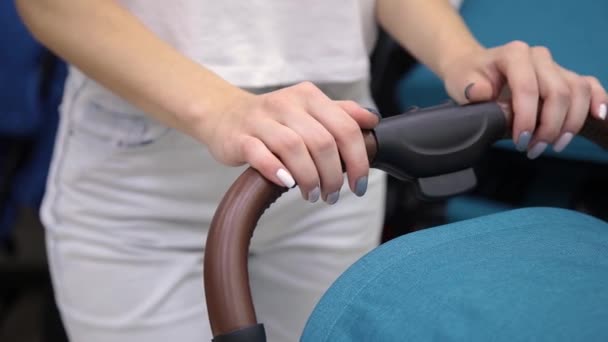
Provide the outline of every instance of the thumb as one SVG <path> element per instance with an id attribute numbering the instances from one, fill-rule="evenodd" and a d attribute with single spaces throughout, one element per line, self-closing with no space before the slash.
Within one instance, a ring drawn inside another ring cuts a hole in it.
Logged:
<path id="1" fill-rule="evenodd" d="M 454 100 L 460 104 L 479 102 L 492 100 L 495 96 L 496 92 L 492 83 L 489 79 L 480 74 L 475 74 L 462 80 L 451 85 L 447 82 L 448 92 L 449 94 Z"/>

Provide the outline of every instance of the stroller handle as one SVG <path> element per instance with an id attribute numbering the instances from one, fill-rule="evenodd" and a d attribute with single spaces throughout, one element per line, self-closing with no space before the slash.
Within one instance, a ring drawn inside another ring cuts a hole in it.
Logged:
<path id="1" fill-rule="evenodd" d="M 501 102 L 488 102 L 473 105 L 461 106 L 445 105 L 418 110 L 382 120 L 374 130 L 362 131 L 371 167 L 381 169 L 398 178 L 417 181 L 421 195 L 429 197 L 443 197 L 463 192 L 475 186 L 475 177 L 471 167 L 494 142 L 510 135 L 510 125 L 512 117 L 510 104 Z M 223 198 L 213 218 L 207 239 L 204 260 L 204 282 L 210 325 L 216 342 L 229 341 L 265 341 L 264 327 L 257 322 L 249 284 L 247 261 L 250 241 L 258 221 L 264 211 L 289 189 L 278 186 L 264 178 L 256 169 L 249 168 L 235 181 Z M 608 150 L 608 123 L 589 117 L 579 134 Z"/>

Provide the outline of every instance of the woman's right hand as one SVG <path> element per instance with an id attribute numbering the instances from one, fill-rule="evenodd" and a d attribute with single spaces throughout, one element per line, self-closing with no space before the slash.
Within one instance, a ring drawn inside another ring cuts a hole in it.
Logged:
<path id="1" fill-rule="evenodd" d="M 292 187 L 298 184 L 304 198 L 315 203 L 321 195 L 328 204 L 334 204 L 339 199 L 339 192 L 344 180 L 340 159 L 344 161 L 351 191 L 360 197 L 366 192 L 369 164 L 361 129 L 372 129 L 378 122 L 378 117 L 351 101 L 333 101 L 311 83 L 306 82 L 257 96 L 243 91 L 226 106 L 224 110 L 204 119 L 198 134 L 216 159 L 225 165 L 236 166 L 248 163 L 268 179 L 281 186 Z"/>
<path id="2" fill-rule="evenodd" d="M 104 86 L 162 123 L 185 132 L 207 145 L 214 157 L 223 164 L 235 166 L 248 163 L 274 183 L 291 187 L 297 182 L 305 198 L 313 202 L 322 194 L 325 202 L 336 203 L 343 179 L 340 157 L 344 161 L 351 189 L 358 195 L 365 193 L 369 165 L 360 128 L 372 128 L 378 123 L 377 117 L 352 102 L 332 101 L 311 83 L 304 83 L 262 95 L 253 95 L 233 86 L 211 71 L 185 56 L 145 27 L 134 15 L 114 1 L 101 0 L 78 2 L 66 0 L 42 1 L 18 0 L 17 4 L 21 16 L 36 38 L 64 59 Z"/>

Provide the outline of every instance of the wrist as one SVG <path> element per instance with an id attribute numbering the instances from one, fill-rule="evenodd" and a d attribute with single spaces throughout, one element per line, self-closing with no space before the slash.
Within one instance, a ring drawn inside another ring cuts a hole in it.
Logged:
<path id="1" fill-rule="evenodd" d="M 217 130 L 219 122 L 235 109 L 234 108 L 254 95 L 236 86 L 226 83 L 212 88 L 202 87 L 200 94 L 192 96 L 192 100 L 184 106 L 179 116 L 180 125 L 184 128 L 182 130 L 204 144 L 208 144 Z"/>

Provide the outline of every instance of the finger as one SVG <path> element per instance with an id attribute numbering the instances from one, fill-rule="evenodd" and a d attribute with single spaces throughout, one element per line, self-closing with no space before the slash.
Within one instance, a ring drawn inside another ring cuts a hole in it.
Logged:
<path id="1" fill-rule="evenodd" d="M 554 143 L 558 139 L 569 109 L 571 104 L 571 98 L 570 89 L 564 75 L 553 60 L 549 50 L 543 47 L 536 47 L 531 49 L 532 60 L 535 70 L 538 82 L 539 95 L 542 101 L 542 106 L 538 124 L 528 151 L 528 158 L 534 159 L 540 156 L 546 149 L 548 145 Z"/>
<path id="2" fill-rule="evenodd" d="M 591 85 L 586 79 L 569 70 L 559 67 L 561 73 L 566 80 L 570 89 L 571 97 L 570 106 L 568 109 L 567 114 L 560 133 L 559 139 L 555 142 L 553 147 L 554 151 L 559 152 L 563 151 L 571 141 L 574 136 L 581 130 L 588 115 L 590 107 L 591 95 Z"/>
<path id="3" fill-rule="evenodd" d="M 455 100 L 461 104 L 472 103 L 491 100 L 495 97 L 494 85 L 485 77 L 479 73 L 474 73 L 474 74 L 466 78 L 469 82 L 463 87 L 460 88 L 465 90 L 461 92 L 461 94 Z"/>
<path id="4" fill-rule="evenodd" d="M 514 113 L 514 119 L 512 132 L 518 151 L 525 151 L 527 148 L 534 132 L 536 126 L 539 94 L 538 85 L 536 74 L 529 51 L 529 47 L 524 42 L 514 42 L 496 50 L 496 66 L 506 79 L 512 95 L 512 101 Z"/>
<path id="5" fill-rule="evenodd" d="M 350 188 L 356 195 L 361 196 L 366 192 L 368 179 L 369 165 L 366 149 L 361 129 L 356 121 L 339 106 L 334 105 L 332 100 L 325 101 L 317 99 L 309 102 L 309 111 L 331 134 L 335 139 L 341 158 L 345 165 Z"/>
<path id="6" fill-rule="evenodd" d="M 270 151 L 276 155 L 287 168 L 299 186 L 303 197 L 308 200 L 314 200 L 313 194 L 319 183 L 319 174 L 316 166 L 301 136 L 288 127 L 287 127 L 275 121 L 270 121 L 256 127 L 255 135 L 267 146 Z"/>
<path id="7" fill-rule="evenodd" d="M 380 116 L 362 107 L 354 101 L 334 101 L 339 107 L 353 118 L 362 129 L 373 129 L 379 122 Z"/>
<path id="8" fill-rule="evenodd" d="M 466 71 L 458 71 L 449 75 L 445 82 L 446 89 L 450 97 L 456 102 L 460 104 L 464 104 L 491 100 L 496 98 L 500 89 L 504 83 L 504 78 L 493 64 L 487 54 L 482 54 L 474 58 L 478 59 L 470 62 L 479 67 Z"/>
<path id="9" fill-rule="evenodd" d="M 608 99 L 608 95 L 605 89 L 601 84 L 597 78 L 590 76 L 586 76 L 585 78 L 590 84 L 592 89 L 591 110 L 592 115 L 596 118 L 602 120 L 606 120 L 607 113 Z"/>
<path id="10" fill-rule="evenodd" d="M 241 154 L 244 158 L 253 168 L 257 170 L 267 179 L 280 186 L 291 188 L 295 187 L 296 183 L 291 174 L 287 171 L 287 167 L 269 150 L 263 142 L 256 138 L 251 136 L 246 136 L 241 139 L 240 143 Z"/>
<path id="11" fill-rule="evenodd" d="M 343 183 L 343 173 L 337 144 L 334 138 L 327 128 L 325 127 L 310 114 L 304 112 L 297 115 L 290 115 L 284 118 L 282 123 L 298 134 L 303 140 L 315 164 L 319 175 L 323 197 L 332 205 L 337 198 L 334 193 L 339 191 Z"/>
<path id="12" fill-rule="evenodd" d="M 498 87 L 500 82 L 500 76 L 496 75 L 492 76 L 497 80 L 494 82 L 483 74 L 477 71 L 474 71 L 467 76 L 461 77 L 455 82 L 446 80 L 445 84 L 447 92 L 453 100 L 459 104 L 465 104 L 490 100 L 495 98 L 495 91 L 494 89 Z"/>

